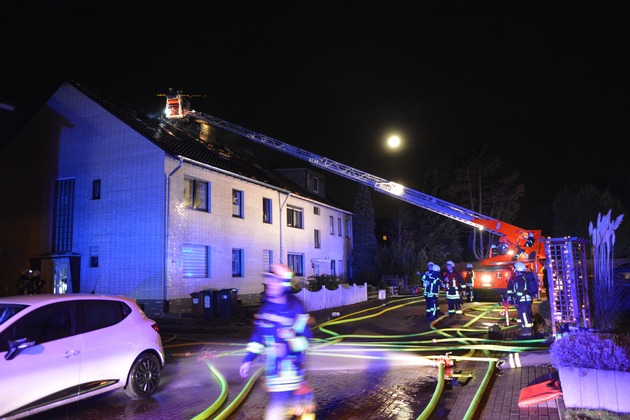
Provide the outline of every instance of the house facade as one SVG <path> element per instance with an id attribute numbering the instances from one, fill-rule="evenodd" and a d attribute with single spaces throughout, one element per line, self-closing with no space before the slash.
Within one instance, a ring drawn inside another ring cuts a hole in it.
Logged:
<path id="1" fill-rule="evenodd" d="M 300 168 L 287 171 L 288 177 L 266 167 L 262 162 L 251 162 L 221 144 L 221 129 L 213 130 L 211 140 L 194 136 L 194 129 L 175 133 L 159 124 L 161 119 L 148 117 L 75 84 L 65 83 L 2 149 L 0 155 L 0 174 L 5 181 L 0 186 L 0 294 L 16 294 L 16 281 L 25 269 L 39 270 L 46 283 L 42 291 L 54 293 L 88 292 L 125 295 L 137 299 L 149 315 L 168 313 L 183 314 L 192 311 L 191 294 L 205 289 L 236 289 L 241 301 L 257 300 L 263 290 L 261 273 L 277 262 L 289 264 L 297 274 L 296 281 L 305 281 L 309 276 L 328 274 L 348 279 L 352 249 L 352 214 L 324 197 L 324 176 L 310 169 Z"/>

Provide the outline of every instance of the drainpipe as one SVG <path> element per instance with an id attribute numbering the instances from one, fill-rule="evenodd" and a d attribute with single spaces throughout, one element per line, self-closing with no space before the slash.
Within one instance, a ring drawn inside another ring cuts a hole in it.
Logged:
<path id="1" fill-rule="evenodd" d="M 164 303 L 167 304 L 168 300 L 168 277 L 169 255 L 169 243 L 170 221 L 170 202 L 171 182 L 171 178 L 183 165 L 183 157 L 179 156 L 179 165 L 171 171 L 167 176 L 166 207 L 165 211 L 164 232 L 164 239 L 165 245 L 164 252 L 163 275 L 163 295 Z"/>
<path id="2" fill-rule="evenodd" d="M 281 191 L 278 191 L 279 213 L 279 246 L 280 252 L 279 263 L 283 264 L 283 224 L 282 219 L 283 209 L 291 195 L 291 192 L 287 191 L 286 193 L 286 197 L 282 203 L 281 200 Z"/>

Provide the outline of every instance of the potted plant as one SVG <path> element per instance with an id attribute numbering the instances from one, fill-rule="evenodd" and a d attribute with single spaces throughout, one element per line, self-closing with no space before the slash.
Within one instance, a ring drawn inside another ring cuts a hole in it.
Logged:
<path id="1" fill-rule="evenodd" d="M 627 395 L 630 385 L 630 335 L 619 336 L 609 333 L 602 333 L 586 331 L 570 332 L 557 340 L 550 346 L 550 352 L 552 363 L 559 373 L 565 406 L 569 408 L 580 408 L 603 409 L 619 413 L 630 413 L 630 399 Z"/>

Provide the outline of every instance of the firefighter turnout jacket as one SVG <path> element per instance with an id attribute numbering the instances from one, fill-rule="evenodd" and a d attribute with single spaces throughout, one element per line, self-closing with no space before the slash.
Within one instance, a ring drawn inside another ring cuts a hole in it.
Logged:
<path id="1" fill-rule="evenodd" d="M 308 322 L 310 316 L 304 309 L 302 302 L 292 295 L 287 294 L 287 302 L 280 304 L 268 301 L 264 302 L 256 316 L 253 332 L 247 347 L 247 353 L 241 362 L 251 362 L 260 355 L 265 354 L 265 378 L 267 390 L 271 392 L 298 390 L 305 380 L 303 361 L 305 352 L 309 346 L 309 340 L 313 336 Z M 286 354 L 281 357 L 276 354 L 276 344 L 286 345 Z"/>

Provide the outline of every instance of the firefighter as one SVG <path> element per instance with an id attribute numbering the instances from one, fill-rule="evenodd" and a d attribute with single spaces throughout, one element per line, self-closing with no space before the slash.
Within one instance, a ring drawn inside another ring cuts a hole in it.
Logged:
<path id="1" fill-rule="evenodd" d="M 33 294 L 32 279 L 33 271 L 29 269 L 22 270 L 22 272 L 17 282 L 17 295 L 28 295 Z"/>
<path id="2" fill-rule="evenodd" d="M 422 275 L 419 270 L 417 273 L 421 278 L 422 284 L 423 289 L 426 289 L 426 285 L 428 281 L 430 275 L 432 274 L 434 263 L 430 261 L 430 262 L 427 263 L 427 269 Z"/>
<path id="3" fill-rule="evenodd" d="M 313 337 L 309 321 L 310 315 L 306 312 L 303 303 L 290 293 L 293 271 L 285 264 L 273 264 L 270 272 L 263 274 L 265 281 L 265 298 L 256 316 L 254 328 L 239 370 L 241 377 L 245 378 L 249 376 L 251 364 L 259 355 L 265 355 L 265 385 L 270 398 L 265 413 L 265 420 L 291 418 L 290 415 L 304 415 L 314 412 L 313 390 L 307 385 L 303 363 L 306 351 L 309 346 L 309 339 Z"/>
<path id="4" fill-rule="evenodd" d="M 538 284 L 537 280 L 532 272 L 528 272 L 525 264 L 517 261 L 514 265 L 514 272 L 508 283 L 507 290 L 507 301 L 517 309 L 518 315 L 518 323 L 521 336 L 528 337 L 533 335 L 533 327 L 532 300 L 538 296 Z"/>
<path id="5" fill-rule="evenodd" d="M 463 277 L 465 278 L 466 284 L 467 301 L 472 303 L 474 296 L 473 291 L 475 279 L 475 272 L 471 263 L 468 263 L 463 273 Z"/>
<path id="6" fill-rule="evenodd" d="M 441 278 L 440 267 L 435 264 L 431 263 L 431 272 L 423 276 L 423 283 L 426 280 L 424 291 L 426 310 L 426 319 L 433 320 L 438 318 L 440 314 L 437 305 L 438 297 L 442 282 Z"/>
<path id="7" fill-rule="evenodd" d="M 446 297 L 448 305 L 448 310 L 449 318 L 453 318 L 454 314 L 457 318 L 461 318 L 462 314 L 461 303 L 461 298 L 460 291 L 465 293 L 466 285 L 462 276 L 455 268 L 455 265 L 453 261 L 446 261 L 446 269 L 442 274 L 444 283 L 446 290 Z"/>

